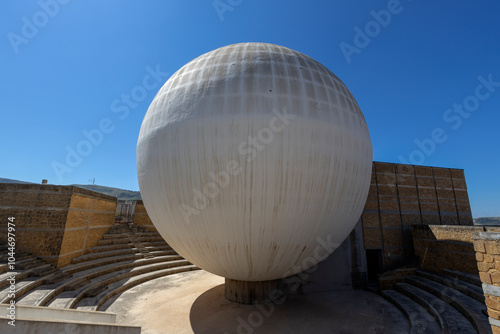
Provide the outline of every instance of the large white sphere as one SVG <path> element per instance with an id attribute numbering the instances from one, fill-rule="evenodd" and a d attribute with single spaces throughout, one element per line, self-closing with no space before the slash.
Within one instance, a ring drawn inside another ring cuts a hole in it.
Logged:
<path id="1" fill-rule="evenodd" d="M 328 69 L 308 56 L 284 47 L 262 43 L 245 43 L 226 46 L 200 56 L 182 67 L 166 82 L 152 102 L 143 121 L 137 147 L 137 165 L 140 190 L 148 213 L 157 229 L 174 250 L 191 262 L 212 273 L 235 280 L 258 281 L 277 279 L 311 267 L 346 238 L 361 215 L 366 199 L 370 182 L 372 161 L 372 147 L 366 122 L 354 98 L 344 84 Z M 325 249 L 320 249 L 325 242 L 331 245 Z"/>

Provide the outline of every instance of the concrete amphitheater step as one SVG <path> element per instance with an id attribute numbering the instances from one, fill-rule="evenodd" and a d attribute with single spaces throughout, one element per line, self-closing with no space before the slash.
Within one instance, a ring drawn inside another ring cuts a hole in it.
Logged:
<path id="1" fill-rule="evenodd" d="M 49 281 L 55 276 L 59 274 L 59 272 L 55 272 L 42 277 L 28 277 L 23 279 L 19 279 L 17 274 L 16 277 L 16 281 L 15 285 L 16 287 L 15 294 L 15 298 L 17 302 L 19 300 L 29 293 L 35 289 L 45 284 Z M 0 303 L 9 303 L 13 299 L 9 295 L 9 285 L 0 291 Z"/>
<path id="2" fill-rule="evenodd" d="M 125 244 L 130 243 L 130 242 L 129 238 L 118 238 L 116 239 L 104 239 L 98 240 L 97 245 L 100 246 L 110 245 L 121 244 Z"/>
<path id="3" fill-rule="evenodd" d="M 161 241 L 165 242 L 165 240 L 159 235 L 140 236 L 139 236 L 137 234 L 136 236 L 138 240 L 143 242 L 148 241 L 150 242 Z"/>
<path id="4" fill-rule="evenodd" d="M 462 280 L 458 278 L 421 270 L 417 270 L 416 275 L 435 281 L 442 284 L 459 291 L 464 294 L 476 300 L 484 305 L 485 302 L 484 293 L 481 287 Z"/>
<path id="5" fill-rule="evenodd" d="M 113 239 L 128 238 L 129 236 L 129 234 L 127 233 L 116 233 L 114 234 L 104 234 L 102 237 L 102 239 Z"/>
<path id="6" fill-rule="evenodd" d="M 485 314 L 486 310 L 486 306 L 478 301 L 453 288 L 447 286 L 435 281 L 419 276 L 410 276 L 405 278 L 405 281 L 425 291 L 430 293 L 444 301 L 461 313 L 474 327 L 478 333 L 482 334 L 491 333 L 491 327 L 489 323 L 488 318 Z"/>
<path id="7" fill-rule="evenodd" d="M 0 290 L 6 287 L 11 284 L 10 283 L 7 279 L 9 279 L 15 273 L 11 272 L 7 272 L 0 275 Z M 16 282 L 24 279 L 28 277 L 29 277 L 31 271 L 29 270 L 26 270 L 22 271 L 16 271 L 17 273 L 15 276 Z"/>
<path id="8" fill-rule="evenodd" d="M 73 308 L 82 299 L 86 297 L 94 297 L 94 293 L 100 293 L 102 289 L 107 289 L 107 286 L 113 283 L 123 279 L 159 270 L 180 266 L 191 265 L 187 260 L 175 260 L 171 261 L 149 264 L 143 265 L 117 271 L 104 275 L 96 277 L 89 282 L 86 286 L 76 291 L 65 291 L 55 296 L 55 298 L 46 306 L 64 308 Z"/>
<path id="9" fill-rule="evenodd" d="M 101 307 L 110 299 L 116 295 L 125 291 L 133 287 L 148 281 L 161 277 L 188 271 L 198 270 L 201 269 L 194 265 L 186 265 L 177 267 L 164 269 L 127 278 L 120 280 L 109 285 L 107 290 L 102 292 L 95 297 L 85 298 L 79 301 L 80 302 L 76 305 L 76 309 L 97 311 Z"/>
<path id="10" fill-rule="evenodd" d="M 123 249 L 134 248 L 134 244 L 130 243 L 126 244 L 117 244 L 100 246 L 96 246 L 85 250 L 84 254 L 96 253 L 101 252 L 117 250 Z"/>
<path id="11" fill-rule="evenodd" d="M 8 264 L 0 264 L 0 274 L 7 273 L 9 270 L 10 269 Z"/>
<path id="12" fill-rule="evenodd" d="M 449 269 L 443 269 L 444 273 L 449 276 L 460 279 L 461 280 L 477 286 L 482 288 L 482 283 L 478 275 L 457 271 Z"/>
<path id="13" fill-rule="evenodd" d="M 146 244 L 142 246 L 149 251 L 162 250 L 170 250 L 172 249 L 168 244 L 150 245 Z"/>
<path id="14" fill-rule="evenodd" d="M 80 262 L 63 267 L 60 270 L 68 274 L 73 274 L 87 269 L 101 266 L 109 264 L 118 262 L 131 260 L 138 259 L 142 258 L 142 254 L 138 253 L 134 253 L 132 254 L 124 255 L 120 255 L 110 256 L 102 258 L 98 258 L 93 260 L 89 260 Z"/>
<path id="15" fill-rule="evenodd" d="M 429 312 L 412 299 L 394 290 L 385 290 L 381 292 L 382 296 L 398 307 L 409 320 L 411 327 L 410 334 L 433 334 L 443 332 L 442 323 L 438 323 Z"/>
<path id="16" fill-rule="evenodd" d="M 83 290 L 88 285 L 92 283 L 92 279 L 112 273 L 144 265 L 177 260 L 181 260 L 183 258 L 175 254 L 170 256 L 158 257 L 150 259 L 134 259 L 127 261 L 121 261 L 110 264 L 94 266 L 77 272 L 73 272 L 73 276 L 62 283 L 55 286 L 42 286 L 38 289 L 30 293 L 30 296 L 26 296 L 25 301 L 25 305 L 40 306 L 45 306 L 58 296 L 66 292 L 66 295 L 71 295 L 71 291 L 77 294 L 77 291 Z"/>
<path id="17" fill-rule="evenodd" d="M 442 332 L 452 334 L 457 333 L 477 333 L 477 332 L 471 323 L 458 311 L 450 305 L 437 297 L 417 287 L 407 283 L 396 283 L 394 286 L 395 290 L 405 295 L 419 304 L 431 314 L 435 318 L 438 323 L 442 324 Z"/>
<path id="18" fill-rule="evenodd" d="M 91 260 L 106 258 L 106 257 L 121 256 L 129 255 L 138 253 L 138 252 L 137 248 L 126 248 L 128 249 L 124 249 L 109 251 L 101 252 L 85 254 L 73 259 L 72 263 L 79 263 Z"/>

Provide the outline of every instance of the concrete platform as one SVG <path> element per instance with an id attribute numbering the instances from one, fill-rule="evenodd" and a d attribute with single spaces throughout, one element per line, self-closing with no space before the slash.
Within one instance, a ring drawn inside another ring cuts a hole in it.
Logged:
<path id="1" fill-rule="evenodd" d="M 153 280 L 135 287 L 108 301 L 100 310 L 116 313 L 118 324 L 142 326 L 142 334 L 185 333 L 314 333 L 364 333 L 404 334 L 410 331 L 409 323 L 402 313 L 393 305 L 377 294 L 358 290 L 342 290 L 324 293 L 314 293 L 290 297 L 283 304 L 243 305 L 230 302 L 224 298 L 224 278 L 202 271 L 182 273 Z"/>

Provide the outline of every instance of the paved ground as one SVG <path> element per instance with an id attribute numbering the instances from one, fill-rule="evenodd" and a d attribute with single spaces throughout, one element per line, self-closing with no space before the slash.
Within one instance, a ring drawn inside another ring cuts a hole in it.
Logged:
<path id="1" fill-rule="evenodd" d="M 105 304 L 106 311 L 117 313 L 117 323 L 142 326 L 142 334 L 187 333 L 236 333 L 240 334 L 259 333 L 335 333 L 343 334 L 352 333 L 371 334 L 369 333 L 400 334 L 409 333 L 409 325 L 406 319 L 398 309 L 381 297 L 373 293 L 357 290 L 339 291 L 301 295 L 288 298 L 282 305 L 240 305 L 227 301 L 224 297 L 224 279 L 203 271 L 183 273 L 150 281 L 129 290 Z"/>

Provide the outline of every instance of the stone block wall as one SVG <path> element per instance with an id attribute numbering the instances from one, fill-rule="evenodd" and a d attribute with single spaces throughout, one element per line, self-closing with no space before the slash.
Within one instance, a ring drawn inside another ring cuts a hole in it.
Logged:
<path id="1" fill-rule="evenodd" d="M 113 223 L 116 209 L 116 198 L 73 186 L 40 185 L 36 184 L 0 184 L 0 242 L 5 243 L 7 239 L 7 217 L 15 217 L 15 227 L 16 249 L 31 253 L 56 266 L 61 267 L 71 263 L 73 258 L 83 254 L 85 249 L 95 246 L 104 233 L 106 233 Z"/>
<path id="2" fill-rule="evenodd" d="M 372 175 L 369 193 L 362 216 L 364 244 L 366 249 L 378 249 L 382 251 L 384 269 L 391 269 L 414 257 L 411 225 L 473 225 L 463 169 L 457 169 L 374 162 L 372 169 Z"/>
<path id="3" fill-rule="evenodd" d="M 494 334 L 500 334 L 500 233 L 483 232 L 474 236 L 474 247 L 476 254 L 477 266 L 482 283 L 483 290 L 485 297 L 485 302 L 488 309 L 489 320 Z"/>
<path id="4" fill-rule="evenodd" d="M 469 226 L 423 225 L 414 225 L 412 228 L 414 248 L 415 252 L 419 259 L 421 268 L 432 271 L 439 272 L 445 269 L 450 269 L 473 274 L 478 274 L 476 262 L 476 255 L 473 244 L 473 236 L 485 230 L 483 226 Z"/>
<path id="5" fill-rule="evenodd" d="M 135 208 L 134 220 L 133 223 L 139 226 L 145 227 L 150 231 L 157 231 L 146 211 L 144 204 L 142 200 L 138 200 L 136 203 Z"/>

